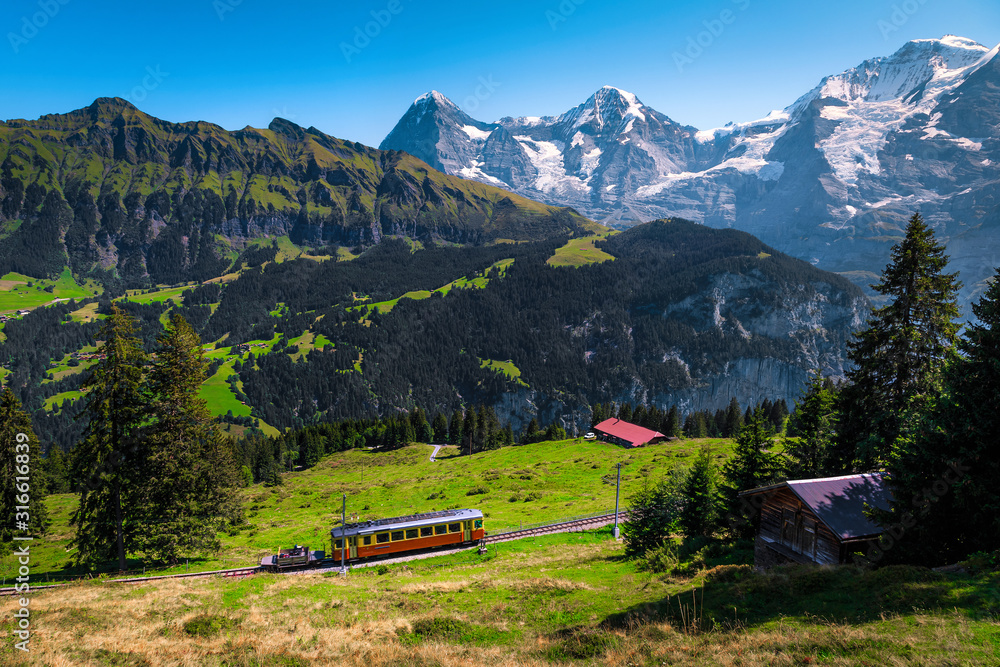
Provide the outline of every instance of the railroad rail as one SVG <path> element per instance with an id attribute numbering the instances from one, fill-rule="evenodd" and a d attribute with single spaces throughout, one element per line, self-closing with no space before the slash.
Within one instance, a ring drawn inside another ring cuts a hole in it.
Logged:
<path id="1" fill-rule="evenodd" d="M 606 526 L 614 522 L 615 513 L 590 515 L 552 522 L 503 529 L 485 536 L 484 543 L 491 544 L 516 540 L 541 535 L 563 532 L 574 532 Z M 220 577 L 244 577 L 266 572 L 265 568 L 258 566 L 246 567 L 200 572 L 150 576 L 119 578 L 97 578 L 90 580 L 105 583 L 137 584 L 145 582 L 169 579 Z M 431 550 L 395 557 L 376 559 L 352 565 L 352 567 L 403 562 L 417 558 L 424 558 L 453 553 L 471 548 L 464 547 L 445 551 Z M 69 586 L 70 582 L 57 584 L 37 585 L 32 584 L 30 589 L 32 593 Z M 308 570 L 294 570 L 286 573 L 293 574 L 314 571 L 327 571 L 339 569 L 339 564 L 331 564 L 330 566 Z M 0 589 L 0 596 L 19 595 L 13 587 Z M 620 523 L 627 518 L 623 511 L 619 516 Z"/>

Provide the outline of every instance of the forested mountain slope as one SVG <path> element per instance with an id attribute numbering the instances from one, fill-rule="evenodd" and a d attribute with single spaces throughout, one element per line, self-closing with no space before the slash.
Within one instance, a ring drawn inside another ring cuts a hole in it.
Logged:
<path id="1" fill-rule="evenodd" d="M 142 337 L 150 347 L 168 309 L 174 308 L 189 320 L 212 349 L 207 353 L 222 388 L 228 384 L 252 417 L 278 428 L 339 417 L 385 415 L 419 406 L 431 414 L 461 406 L 490 405 L 517 430 L 535 414 L 545 423 L 561 417 L 567 426 L 586 425 L 592 405 L 612 400 L 691 408 L 724 407 L 734 395 L 743 404 L 797 397 L 815 367 L 834 377 L 842 376 L 846 342 L 868 308 L 861 290 L 848 281 L 777 252 L 744 232 L 713 229 L 678 219 L 644 224 L 596 243 L 614 259 L 570 268 L 547 264 L 567 237 L 531 243 L 458 247 L 428 244 L 421 248 L 390 238 L 350 261 L 270 261 L 278 250 L 259 251 L 258 263 L 230 283 L 199 286 L 172 300 L 135 295 L 123 304 L 142 321 Z M 70 427 L 71 401 L 59 412 L 42 410 L 45 399 L 77 389 L 81 374 L 51 375 L 49 362 L 91 343 L 96 324 L 80 321 L 80 303 L 54 306 L 7 324 L 0 360 L 11 369 L 12 381 L 53 439 Z"/>

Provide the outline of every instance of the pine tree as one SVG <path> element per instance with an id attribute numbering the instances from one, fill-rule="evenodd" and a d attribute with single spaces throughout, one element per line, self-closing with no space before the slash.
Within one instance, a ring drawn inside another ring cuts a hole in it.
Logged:
<path id="1" fill-rule="evenodd" d="M 722 427 L 722 436 L 728 438 L 735 437 L 743 426 L 743 416 L 739 402 L 734 395 L 732 398 L 726 411 L 726 422 L 724 427 Z"/>
<path id="2" fill-rule="evenodd" d="M 4 518 L 0 524 L 0 550 L 13 543 L 13 536 L 37 536 L 46 534 L 50 523 L 45 504 L 45 485 L 34 471 L 41 472 L 42 454 L 30 417 L 9 387 L 0 396 L 0 471 L 0 512 Z M 17 521 L 25 521 L 27 528 L 18 528 Z M 27 506 L 27 514 L 21 508 Z"/>
<path id="3" fill-rule="evenodd" d="M 449 444 L 457 446 L 462 443 L 464 434 L 464 421 L 461 409 L 456 409 L 452 414 L 449 424 L 448 437 Z"/>
<path id="4" fill-rule="evenodd" d="M 126 555 L 136 550 L 136 537 L 144 529 L 138 521 L 139 489 L 145 474 L 147 450 L 139 431 L 147 415 L 149 396 L 145 386 L 145 368 L 148 360 L 137 334 L 136 321 L 117 306 L 112 303 L 109 315 L 98 335 L 104 342 L 101 350 L 103 357 L 92 368 L 82 387 L 86 392 L 84 415 L 89 419 L 83 439 L 72 452 L 73 479 L 80 485 L 79 504 L 70 521 L 77 529 L 73 542 L 77 550 L 76 561 L 92 566 L 111 560 L 117 560 L 119 570 L 126 570 Z"/>
<path id="5" fill-rule="evenodd" d="M 48 486 L 47 493 L 54 494 L 68 493 L 70 490 L 70 472 L 66 462 L 66 457 L 62 450 L 59 446 L 53 445 L 50 450 L 45 462 L 48 481 Z"/>
<path id="6" fill-rule="evenodd" d="M 686 536 L 710 536 L 716 525 L 717 512 L 716 495 L 716 485 L 717 471 L 711 461 L 711 452 L 707 444 L 702 446 L 698 457 L 684 479 L 681 492 L 682 502 L 678 518 L 678 525 Z"/>
<path id="7" fill-rule="evenodd" d="M 765 451 L 771 444 L 772 434 L 767 416 L 758 408 L 751 415 L 748 421 L 737 434 L 733 454 L 724 464 L 722 470 L 723 482 L 719 485 L 721 503 L 727 515 L 730 529 L 736 534 L 742 537 L 749 537 L 753 535 L 759 522 L 758 515 L 747 516 L 738 495 L 742 491 L 767 485 L 776 481 L 780 468 L 778 457 Z"/>
<path id="8" fill-rule="evenodd" d="M 676 404 L 671 406 L 671 407 L 660 431 L 669 437 L 680 437 L 682 430 L 682 426 L 678 410 Z"/>
<path id="9" fill-rule="evenodd" d="M 906 418 L 912 402 L 916 400 L 921 404 L 937 392 L 942 368 L 953 351 L 958 327 L 954 320 L 958 315 L 956 296 L 961 284 L 954 274 L 943 273 L 948 261 L 942 246 L 918 213 L 909 219 L 904 240 L 892 248 L 891 260 L 874 290 L 890 299 L 888 304 L 874 311 L 865 329 L 855 335 L 855 340 L 850 342 L 848 355 L 855 367 L 847 373 L 849 383 L 844 395 L 845 405 L 842 448 L 854 449 L 857 469 L 871 470 L 883 465 L 890 459 L 894 443 Z"/>
<path id="10" fill-rule="evenodd" d="M 433 433 L 433 441 L 437 443 L 442 443 L 447 442 L 448 430 L 448 421 L 444 414 L 439 412 L 436 415 L 433 421 L 432 429 Z"/>
<path id="11" fill-rule="evenodd" d="M 476 442 L 476 438 L 478 430 L 478 422 L 475 409 L 470 407 L 466 412 L 464 419 L 463 453 L 470 455 L 474 453 L 474 447 Z"/>
<path id="12" fill-rule="evenodd" d="M 835 468 L 832 449 L 839 420 L 836 389 L 831 380 L 823 377 L 817 369 L 805 393 L 796 404 L 793 417 L 795 438 L 784 439 L 784 452 L 791 460 L 788 466 L 789 476 L 798 479 L 814 478 L 843 472 Z"/>
<path id="13" fill-rule="evenodd" d="M 998 269 L 986 293 L 971 307 L 978 322 L 968 324 L 958 345 L 963 356 L 952 361 L 945 370 L 942 394 L 917 422 L 905 427 L 900 439 L 899 453 L 888 465 L 889 481 L 895 500 L 892 512 L 876 513 L 876 517 L 895 539 L 883 562 L 905 562 L 932 566 L 955 562 L 977 551 L 996 551 L 1000 532 L 1000 456 L 997 452 L 997 436 L 1000 432 L 1000 273 Z"/>
<path id="14" fill-rule="evenodd" d="M 149 378 L 154 398 L 151 405 L 151 423 L 147 435 L 150 449 L 148 471 L 143 490 L 143 513 L 144 529 L 140 540 L 143 550 L 154 558 L 175 563 L 185 550 L 217 548 L 217 532 L 241 514 L 238 499 L 239 478 L 230 446 L 208 411 L 207 402 L 197 395 L 206 376 L 206 367 L 199 337 L 182 316 L 175 314 L 159 340 L 158 355 Z"/>
<path id="15" fill-rule="evenodd" d="M 683 474 L 673 474 L 661 480 L 653 486 L 645 486 L 628 499 L 629 520 L 621 526 L 626 558 L 641 557 L 649 550 L 659 547 L 674 532 L 683 502 L 681 487 L 685 478 Z"/>

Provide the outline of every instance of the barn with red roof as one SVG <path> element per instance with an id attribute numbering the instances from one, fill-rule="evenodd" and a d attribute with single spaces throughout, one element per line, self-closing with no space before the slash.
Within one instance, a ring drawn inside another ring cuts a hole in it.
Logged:
<path id="1" fill-rule="evenodd" d="M 615 418 L 611 418 L 603 421 L 595 426 L 593 430 L 598 436 L 602 440 L 628 447 L 636 447 L 646 444 L 650 444 L 664 440 L 667 436 L 659 432 Z"/>

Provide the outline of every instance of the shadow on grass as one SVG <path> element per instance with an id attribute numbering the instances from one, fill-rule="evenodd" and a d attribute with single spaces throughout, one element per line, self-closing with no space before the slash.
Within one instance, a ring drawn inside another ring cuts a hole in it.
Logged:
<path id="1" fill-rule="evenodd" d="M 638 623 L 668 621 L 678 627 L 690 624 L 692 617 L 700 619 L 700 629 L 750 627 L 789 617 L 815 622 L 866 623 L 896 614 L 957 609 L 976 619 L 1000 619 L 1000 573 L 978 575 L 937 573 L 923 567 L 907 566 L 888 566 L 871 572 L 852 566 L 825 567 L 806 565 L 781 566 L 760 574 L 743 565 L 723 565 L 704 571 L 704 586 L 685 590 L 679 594 L 637 605 L 605 618 L 601 625 L 609 629 L 622 629 Z"/>

